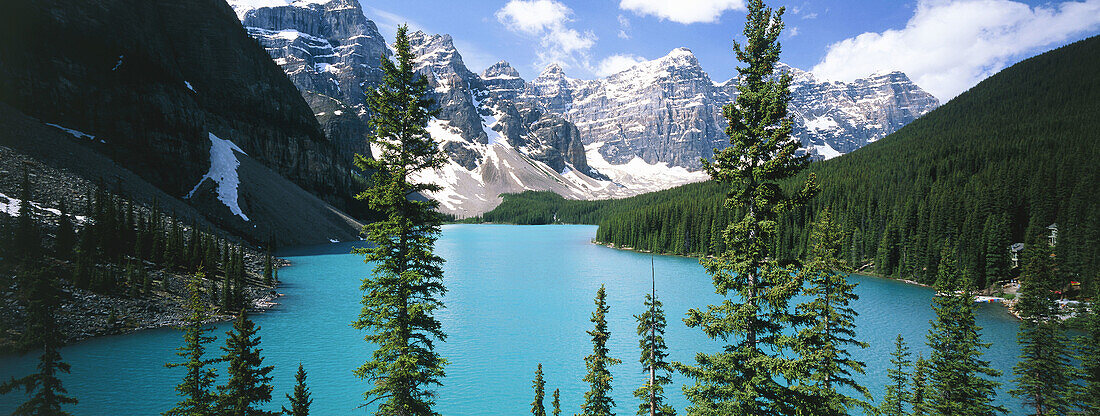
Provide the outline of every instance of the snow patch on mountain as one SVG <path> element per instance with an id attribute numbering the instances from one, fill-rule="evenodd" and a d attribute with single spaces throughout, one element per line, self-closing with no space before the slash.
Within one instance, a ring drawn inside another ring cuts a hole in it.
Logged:
<path id="1" fill-rule="evenodd" d="M 832 148 L 826 141 L 824 144 L 818 145 L 813 145 L 813 154 L 819 155 L 825 160 L 831 159 L 841 155 L 841 153 Z"/>
<path id="2" fill-rule="evenodd" d="M 690 183 L 705 181 L 709 179 L 709 175 L 701 171 L 691 171 L 681 166 L 670 166 L 665 161 L 651 164 L 636 156 L 626 164 L 612 164 L 603 157 L 600 150 L 606 143 L 601 141 L 585 146 L 588 162 L 594 169 L 607 176 L 617 185 L 614 192 L 610 192 L 611 197 L 625 197 L 662 189 L 666 189 Z"/>
<path id="3" fill-rule="evenodd" d="M 245 221 L 250 221 L 239 206 L 238 197 L 238 189 L 240 182 L 237 170 L 240 164 L 234 152 L 238 152 L 246 156 L 247 154 L 230 140 L 220 139 L 212 133 L 208 133 L 211 142 L 210 155 L 210 169 L 200 180 L 185 198 L 190 199 L 199 188 L 202 183 L 209 179 L 217 184 L 217 198 L 230 209 L 232 213 L 240 217 Z"/>
<path id="4" fill-rule="evenodd" d="M 50 123 L 45 123 L 46 125 L 57 128 L 79 139 L 83 139 L 94 140 L 96 136 L 89 134 L 85 133 L 77 130 L 64 127 L 56 124 Z M 101 140 L 101 143 L 105 143 L 105 141 Z"/>
<path id="5" fill-rule="evenodd" d="M 240 20 L 243 20 L 248 11 L 261 8 L 266 8 L 288 6 L 302 7 L 311 4 L 326 4 L 332 0 L 229 0 L 228 2 Z"/>
<path id="6" fill-rule="evenodd" d="M 831 130 L 838 127 L 838 123 L 831 117 L 826 116 L 822 116 L 811 119 L 804 119 L 804 124 L 807 129 L 818 131 L 825 130 Z"/>
<path id="7" fill-rule="evenodd" d="M 4 213 L 12 217 L 18 217 L 21 205 L 23 201 L 17 198 L 10 197 L 0 192 L 0 213 Z M 61 212 L 57 209 L 47 207 L 37 202 L 29 201 L 32 208 L 36 211 L 42 211 L 49 212 L 60 217 Z M 85 222 L 87 218 L 84 216 L 75 215 L 71 217 L 77 222 L 81 223 Z"/>

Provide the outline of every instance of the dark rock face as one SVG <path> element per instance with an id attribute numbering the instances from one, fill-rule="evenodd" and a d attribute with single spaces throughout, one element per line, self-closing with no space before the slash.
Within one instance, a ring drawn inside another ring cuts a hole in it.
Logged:
<path id="1" fill-rule="evenodd" d="M 350 199 L 350 174 L 333 161 L 338 159 L 338 149 L 325 135 L 295 87 L 258 44 L 247 36 L 229 6 L 220 1 L 157 2 L 49 0 L 41 1 L 14 0 L 5 6 L 10 23 L 0 29 L 7 39 L 28 39 L 28 42 L 0 42 L 0 99 L 28 116 L 94 135 L 104 142 L 89 145 L 167 193 L 180 198 L 186 195 L 210 168 L 210 132 L 239 146 L 261 170 L 267 169 L 327 201 L 343 204 Z M 225 228 L 248 229 L 252 225 L 229 212 L 225 205 L 193 202 Z M 245 234 L 259 242 L 268 237 Z"/>
<path id="2" fill-rule="evenodd" d="M 365 18 L 358 0 L 333 0 L 326 3 L 310 3 L 250 9 L 234 4 L 238 14 L 249 35 L 261 43 L 275 62 L 280 65 L 310 106 L 326 134 L 337 144 L 341 156 L 349 168 L 356 153 L 369 155 L 370 151 L 367 141 L 369 115 L 366 103 L 365 89 L 381 82 L 380 60 L 392 55 L 375 23 Z"/>

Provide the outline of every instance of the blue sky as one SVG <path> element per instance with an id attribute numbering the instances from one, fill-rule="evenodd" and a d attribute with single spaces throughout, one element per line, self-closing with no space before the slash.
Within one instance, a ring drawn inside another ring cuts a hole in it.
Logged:
<path id="1" fill-rule="evenodd" d="M 880 71 L 901 70 L 944 102 L 1004 67 L 1046 50 L 1100 33 L 1100 0 L 1049 2 L 1033 0 L 927 0 L 905 1 L 875 0 L 841 1 L 832 0 L 768 1 L 769 6 L 786 6 L 782 61 L 827 79 L 848 81 Z M 713 79 L 722 82 L 735 74 L 731 40 L 739 37 L 744 21 L 744 0 L 496 0 L 470 1 L 408 0 L 360 0 L 368 17 L 376 22 L 390 42 L 396 25 L 403 22 L 430 33 L 450 33 L 470 69 L 476 72 L 501 59 L 509 61 L 527 79 L 534 78 L 547 63 L 560 62 L 571 77 L 591 79 L 629 67 L 634 60 L 659 58 L 678 46 L 690 48 Z"/>

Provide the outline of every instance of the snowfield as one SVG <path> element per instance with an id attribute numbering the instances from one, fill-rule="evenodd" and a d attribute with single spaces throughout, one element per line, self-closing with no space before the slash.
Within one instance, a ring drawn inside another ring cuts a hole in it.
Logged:
<path id="1" fill-rule="evenodd" d="M 237 169 L 241 165 L 234 152 L 238 152 L 242 154 L 247 155 L 243 150 L 229 140 L 220 139 L 212 133 L 208 133 L 211 142 L 210 157 L 210 170 L 200 180 L 185 198 L 190 199 L 204 181 L 209 179 L 217 183 L 217 198 L 234 214 L 246 221 L 251 221 L 243 212 L 238 203 L 238 188 L 240 181 Z"/>

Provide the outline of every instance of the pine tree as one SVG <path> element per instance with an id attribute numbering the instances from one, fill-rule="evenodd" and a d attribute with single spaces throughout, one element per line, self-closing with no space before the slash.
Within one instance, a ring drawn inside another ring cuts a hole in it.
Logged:
<path id="1" fill-rule="evenodd" d="M 57 234 L 54 250 L 57 257 L 63 259 L 68 259 L 72 257 L 73 252 L 76 242 L 76 236 L 74 226 L 70 214 L 68 213 L 66 204 L 61 200 L 59 207 L 60 214 L 59 218 Z"/>
<path id="2" fill-rule="evenodd" d="M 1000 372 L 990 368 L 988 361 L 981 359 L 982 351 L 991 345 L 980 340 L 980 329 L 975 322 L 973 295 L 969 291 L 969 284 L 959 277 L 953 250 L 946 244 L 941 252 L 937 273 L 937 289 L 940 293 L 933 301 L 937 316 L 933 321 L 928 337 L 928 344 L 932 351 L 929 361 L 930 381 L 928 398 L 930 414 L 938 415 L 989 416 L 1005 412 L 1004 408 L 992 403 L 996 395 L 996 388 L 1001 384 L 990 379 L 1001 376 Z"/>
<path id="3" fill-rule="evenodd" d="M 535 416 L 546 416 L 545 405 L 544 407 L 545 387 L 545 383 L 543 376 L 542 364 L 539 363 L 535 374 L 535 378 L 533 382 L 533 387 L 535 391 L 535 397 L 533 402 L 531 403 L 532 407 L 532 414 Z"/>
<path id="4" fill-rule="evenodd" d="M 607 345 L 610 335 L 605 315 L 609 312 L 609 307 L 606 303 L 606 296 L 605 289 L 602 284 L 595 298 L 596 311 L 592 314 L 591 320 L 594 324 L 594 329 L 587 332 L 592 337 L 593 353 L 585 358 L 587 373 L 583 380 L 589 384 L 590 388 L 585 394 L 581 412 L 585 416 L 610 416 L 615 415 L 612 411 L 615 405 L 614 400 L 610 397 L 613 377 L 610 371 L 610 366 L 620 364 L 620 360 L 608 357 L 609 351 Z"/>
<path id="5" fill-rule="evenodd" d="M 1080 382 L 1075 392 L 1075 401 L 1085 415 L 1092 416 L 1100 415 L 1100 309 L 1094 305 L 1091 310 L 1084 313 L 1084 335 L 1079 336 L 1076 340 L 1077 348 L 1077 358 L 1080 362 L 1080 369 L 1078 375 Z"/>
<path id="6" fill-rule="evenodd" d="M 184 328 L 184 346 L 177 349 L 176 355 L 182 358 L 183 362 L 166 364 L 168 368 L 183 367 L 186 372 L 182 381 L 176 388 L 177 394 L 183 398 L 171 409 L 162 414 L 166 416 L 217 416 L 216 396 L 212 390 L 216 377 L 216 371 L 209 367 L 220 360 L 204 358 L 207 343 L 214 342 L 215 337 L 205 335 L 214 329 L 205 326 L 206 310 L 201 291 L 202 272 L 194 274 L 188 284 L 189 297 L 186 306 L 190 313 Z"/>
<path id="7" fill-rule="evenodd" d="M 363 308 L 353 327 L 367 331 L 366 340 L 376 346 L 370 360 L 355 370 L 355 375 L 374 384 L 364 395 L 369 404 L 379 401 L 379 414 L 435 415 L 433 408 L 435 394 L 430 388 L 441 384 L 446 360 L 434 351 L 434 343 L 446 337 L 433 313 L 443 305 L 440 298 L 444 293 L 442 259 L 433 253 L 433 246 L 441 231 L 441 217 L 434 210 L 438 205 L 437 201 L 412 198 L 414 194 L 441 189 L 438 185 L 413 182 L 413 175 L 441 167 L 446 160 L 425 128 L 432 115 L 427 80 L 415 72 L 406 26 L 398 29 L 394 47 L 396 62 L 382 56 L 383 83 L 368 92 L 368 103 L 371 111 L 372 143 L 380 149 L 374 161 L 357 154 L 355 162 L 361 170 L 373 172 L 370 187 L 356 198 L 368 201 L 370 208 L 381 214 L 382 219 L 364 227 L 364 232 L 373 247 L 354 250 L 366 256 L 365 261 L 375 265 L 372 275 L 363 281 Z"/>
<path id="8" fill-rule="evenodd" d="M 857 284 L 848 283 L 845 276 L 852 271 L 846 262 L 840 259 L 840 253 L 845 237 L 826 209 L 821 215 L 812 232 L 812 255 L 799 272 L 799 281 L 808 283 L 803 293 L 809 300 L 797 306 L 796 324 L 801 327 L 794 336 L 791 348 L 799 355 L 798 362 L 787 374 L 787 378 L 794 381 L 793 388 L 798 394 L 797 414 L 820 416 L 847 415 L 850 408 L 856 407 L 869 408 L 870 395 L 867 389 L 854 380 L 853 374 L 863 374 L 865 364 L 852 358 L 848 347 L 866 348 L 867 344 L 855 338 L 855 319 L 858 314 L 849 305 L 859 297 L 853 292 Z M 839 389 L 849 389 L 860 394 L 864 399 L 849 396 Z"/>
<path id="9" fill-rule="evenodd" d="M 9 381 L 0 384 L 0 394 L 7 394 L 16 389 L 22 389 L 30 398 L 14 410 L 13 415 L 35 415 L 66 416 L 71 414 L 62 410 L 63 405 L 76 404 L 77 400 L 67 395 L 59 377 L 59 373 L 70 373 L 71 366 L 63 361 L 58 350 L 63 343 L 62 336 L 57 327 L 55 314 L 58 306 L 58 295 L 54 280 L 41 271 L 29 271 L 26 280 L 28 285 L 20 289 L 27 292 L 23 295 L 27 300 L 27 327 L 24 332 L 23 347 L 30 348 L 41 348 L 43 352 L 39 361 L 37 372 L 18 379 L 13 378 Z"/>
<path id="10" fill-rule="evenodd" d="M 673 416 L 675 412 L 671 405 L 665 402 L 664 391 L 664 386 L 671 383 L 672 368 L 667 359 L 668 355 L 664 337 L 666 321 L 661 303 L 659 299 L 647 293 L 644 303 L 646 310 L 642 315 L 636 315 L 635 318 L 638 323 L 636 334 L 640 336 L 639 345 L 641 352 L 639 361 L 642 365 L 642 371 L 647 374 L 653 371 L 653 378 L 648 380 L 645 384 L 634 391 L 634 395 L 640 402 L 637 415 L 651 415 L 651 408 L 654 415 Z"/>
<path id="11" fill-rule="evenodd" d="M 35 209 L 32 204 L 32 199 L 31 185 L 27 171 L 24 170 L 21 185 L 20 200 L 13 237 L 13 245 L 11 251 L 19 261 L 25 264 L 32 264 L 38 261 L 41 254 L 41 239 L 36 218 Z"/>
<path id="12" fill-rule="evenodd" d="M 257 406 L 271 401 L 272 386 L 270 386 L 272 366 L 263 366 L 262 350 L 259 346 L 261 341 L 257 333 L 260 329 L 248 318 L 246 310 L 241 310 L 233 326 L 232 330 L 226 333 L 226 344 L 222 349 L 225 353 L 220 360 L 228 363 L 227 373 L 229 377 L 225 385 L 218 386 L 219 393 L 217 403 L 219 413 L 228 416 L 270 416 L 276 413 L 258 409 Z"/>
<path id="13" fill-rule="evenodd" d="M 914 416 L 921 416 L 932 413 L 928 401 L 929 386 L 928 383 L 929 362 L 922 356 L 918 356 L 915 361 L 912 379 L 912 392 L 909 398 L 912 409 L 911 414 Z"/>
<path id="14" fill-rule="evenodd" d="M 132 260 L 127 262 L 126 274 L 127 292 L 129 297 L 137 297 L 139 293 L 140 285 L 138 272 Z"/>
<path id="15" fill-rule="evenodd" d="M 310 393 L 306 383 L 307 375 L 301 363 L 300 363 L 295 376 L 296 383 L 292 394 L 285 394 L 292 408 L 281 407 L 284 415 L 291 416 L 309 416 L 309 408 L 313 400 L 310 397 Z"/>
<path id="16" fill-rule="evenodd" d="M 986 244 L 985 251 L 985 269 L 987 281 L 991 283 L 995 282 L 1005 277 L 1008 271 L 1007 256 L 1008 252 L 1007 250 L 1010 243 L 1010 233 L 1008 229 L 1008 220 L 1007 213 L 1003 213 L 990 215 L 986 220 L 985 231 L 985 240 Z"/>
<path id="17" fill-rule="evenodd" d="M 270 252 L 265 254 L 264 262 L 263 279 L 264 284 L 268 286 L 272 285 L 273 271 L 272 272 L 273 264 L 273 260 Z"/>
<path id="18" fill-rule="evenodd" d="M 552 416 L 560 416 L 561 411 L 560 406 L 560 389 L 555 389 L 553 394 L 552 407 Z"/>
<path id="19" fill-rule="evenodd" d="M 907 391 L 907 385 L 909 381 L 909 376 L 906 370 L 911 364 L 908 358 L 911 354 L 902 336 L 898 334 L 895 343 L 895 350 L 891 355 L 891 367 L 887 371 L 890 382 L 886 386 L 886 390 L 878 412 L 882 416 L 906 416 L 905 405 L 911 398 Z"/>
<path id="20" fill-rule="evenodd" d="M 722 109 L 729 123 L 726 132 L 730 139 L 730 146 L 715 153 L 713 161 L 703 160 L 703 167 L 716 182 L 729 187 L 724 207 L 744 216 L 728 226 L 723 235 L 726 250 L 716 258 L 701 260 L 707 271 L 712 274 L 717 293 L 726 297 L 732 292 L 737 297 L 703 310 L 691 309 L 685 322 L 688 326 L 699 328 L 710 337 L 734 343 L 715 354 L 696 354 L 696 366 L 677 364 L 677 369 L 695 380 L 695 384 L 683 387 L 685 395 L 691 403 L 687 413 L 702 415 L 734 414 L 750 416 L 790 411 L 789 389 L 777 379 L 789 362 L 781 355 L 784 324 L 789 321 L 789 301 L 799 288 L 791 282 L 791 270 L 780 266 L 772 253 L 780 213 L 803 203 L 815 192 L 812 177 L 799 192 L 789 195 L 780 188 L 778 181 L 792 176 L 807 165 L 807 157 L 794 155 L 801 142 L 791 137 L 791 123 L 788 113 L 790 74 L 772 77 L 781 50 L 778 40 L 783 27 L 781 9 L 774 13 L 759 0 L 747 2 L 746 45 L 733 44 L 737 58 L 748 66 L 736 68 L 740 75 L 736 102 Z"/>
<path id="21" fill-rule="evenodd" d="M 1054 293 L 1061 286 L 1057 278 L 1050 247 L 1044 243 L 1029 244 L 1025 251 L 1023 268 L 1020 278 L 1021 284 L 1018 303 L 1016 308 L 1022 320 L 1017 338 L 1021 346 L 1021 358 L 1014 367 L 1016 388 L 1009 392 L 1014 396 L 1023 398 L 1026 404 L 1034 408 L 1037 415 L 1065 415 L 1071 406 L 1071 391 L 1074 369 L 1070 361 L 1068 339 L 1063 329 L 1059 310 Z"/>
<path id="22" fill-rule="evenodd" d="M 142 288 L 141 292 L 143 296 L 147 296 L 151 293 L 152 287 L 152 279 L 150 274 L 146 271 L 144 267 L 140 267 L 139 269 L 142 282 Z"/>
<path id="23" fill-rule="evenodd" d="M 74 285 L 82 289 L 90 289 L 92 285 L 93 276 L 96 270 L 95 255 L 96 257 L 94 230 L 93 225 L 87 225 L 79 235 L 80 239 L 75 268 L 73 276 Z"/>

